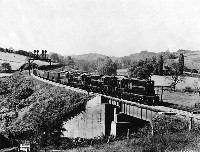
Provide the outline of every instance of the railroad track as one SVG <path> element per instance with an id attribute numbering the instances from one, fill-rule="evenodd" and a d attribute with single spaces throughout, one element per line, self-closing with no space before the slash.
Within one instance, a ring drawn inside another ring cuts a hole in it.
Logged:
<path id="1" fill-rule="evenodd" d="M 162 105 L 152 106 L 148 106 L 151 107 L 156 108 L 158 110 L 168 113 L 172 113 L 189 118 L 194 118 L 198 120 L 200 123 L 200 114 L 194 113 L 194 111 L 200 110 L 200 109 L 196 108 L 191 108 L 179 105 L 177 105 L 169 103 L 163 102 Z M 44 82 L 51 84 L 55 86 L 57 86 L 68 89 L 74 91 L 82 93 L 88 94 L 88 92 L 84 90 L 81 89 L 68 86 L 58 83 L 47 80 L 34 75 L 35 74 L 31 74 L 33 77 Z M 94 95 L 99 93 L 93 93 Z"/>

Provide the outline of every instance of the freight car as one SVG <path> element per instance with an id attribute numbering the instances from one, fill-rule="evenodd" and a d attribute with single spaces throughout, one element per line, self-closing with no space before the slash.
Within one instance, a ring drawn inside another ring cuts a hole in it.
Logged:
<path id="1" fill-rule="evenodd" d="M 141 103 L 145 104 L 152 105 L 158 104 L 159 98 L 155 93 L 154 88 L 154 81 L 148 80 L 149 81 L 136 79 L 134 78 L 130 78 L 123 76 L 110 76 L 96 75 L 92 75 L 78 71 L 63 71 L 59 72 L 51 71 L 45 71 L 37 70 L 35 69 L 33 73 L 36 75 L 45 79 L 66 85 L 86 90 L 89 92 L 99 93 L 127 100 Z"/>

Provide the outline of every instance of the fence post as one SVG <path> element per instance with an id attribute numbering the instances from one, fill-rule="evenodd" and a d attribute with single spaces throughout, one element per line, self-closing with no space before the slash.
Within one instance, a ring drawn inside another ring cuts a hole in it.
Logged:
<path id="1" fill-rule="evenodd" d="M 192 129 L 193 125 L 193 117 L 190 117 L 189 120 L 189 125 L 188 123 L 189 127 L 188 125 L 189 131 Z"/>

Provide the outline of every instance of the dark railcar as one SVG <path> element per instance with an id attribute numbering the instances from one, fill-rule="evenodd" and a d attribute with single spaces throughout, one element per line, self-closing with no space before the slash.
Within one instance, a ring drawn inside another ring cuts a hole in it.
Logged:
<path id="1" fill-rule="evenodd" d="M 110 96 L 112 96 L 127 100 L 144 104 L 153 105 L 157 104 L 159 100 L 159 97 L 155 95 L 154 86 L 154 81 L 138 80 L 140 79 L 130 78 L 132 79 L 122 76 L 110 76 L 94 75 L 90 75 L 86 73 L 74 71 L 64 71 L 58 72 L 50 71 L 52 72 L 47 71 L 35 70 L 33 72 L 34 74 L 44 78 L 52 81 L 57 82 L 71 86 L 87 90 L 89 92 L 101 93 Z"/>
<path id="2" fill-rule="evenodd" d="M 103 76 L 102 79 L 103 89 L 103 93 L 110 96 L 115 96 L 115 97 L 117 96 L 117 92 L 116 92 L 118 84 L 117 78 L 118 80 L 118 78 L 114 76 Z"/>
<path id="3" fill-rule="evenodd" d="M 102 83 L 101 79 L 102 75 L 92 75 L 91 78 L 91 82 L 90 86 L 89 86 L 91 91 L 97 93 L 102 93 Z"/>

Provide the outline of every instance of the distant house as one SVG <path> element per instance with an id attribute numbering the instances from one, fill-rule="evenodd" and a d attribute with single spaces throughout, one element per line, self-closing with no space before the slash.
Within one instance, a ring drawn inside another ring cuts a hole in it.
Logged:
<path id="1" fill-rule="evenodd" d="M 16 51 L 11 47 L 8 49 L 10 53 L 12 53 Z"/>

